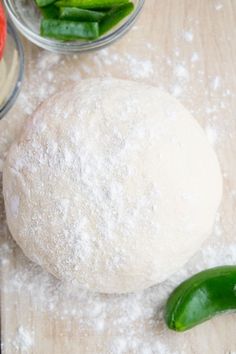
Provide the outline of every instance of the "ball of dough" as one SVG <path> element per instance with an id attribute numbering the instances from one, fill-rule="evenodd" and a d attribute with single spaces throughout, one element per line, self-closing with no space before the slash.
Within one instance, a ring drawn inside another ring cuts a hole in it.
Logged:
<path id="1" fill-rule="evenodd" d="M 37 109 L 16 143 L 11 147 L 5 163 L 3 175 L 4 195 L 8 225 L 13 236 L 27 256 L 60 279 L 75 283 L 83 288 L 106 293 L 125 293 L 145 288 L 162 281 L 185 264 L 199 248 L 211 231 L 222 194 L 222 179 L 217 159 L 201 128 L 184 107 L 168 94 L 154 87 L 132 82 L 112 79 L 94 79 L 83 81 L 51 97 Z"/>

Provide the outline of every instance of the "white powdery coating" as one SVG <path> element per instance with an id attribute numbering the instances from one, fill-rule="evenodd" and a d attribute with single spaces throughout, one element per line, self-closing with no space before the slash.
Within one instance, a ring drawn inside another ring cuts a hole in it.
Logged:
<path id="1" fill-rule="evenodd" d="M 208 140 L 212 146 L 216 145 L 217 141 L 218 141 L 219 135 L 217 129 L 215 128 L 211 125 L 207 125 L 205 128 L 205 130 Z"/>
<path id="2" fill-rule="evenodd" d="M 100 296 L 91 296 L 90 292 L 82 297 L 83 292 L 75 289 L 74 292 L 64 288 L 58 281 L 28 261 L 25 257 L 21 255 L 21 266 L 11 271 L 10 276 L 4 290 L 6 295 L 10 294 L 21 297 L 25 294 L 31 296 L 33 309 L 36 313 L 41 312 L 48 315 L 51 319 L 56 318 L 61 320 L 62 315 L 66 319 L 77 318 L 77 328 L 91 326 L 91 337 L 97 334 L 97 325 L 109 313 L 108 309 L 112 296 L 108 296 L 103 304 Z M 183 269 L 184 275 L 173 278 L 173 287 L 167 289 L 166 282 L 153 289 L 153 302 L 147 305 L 147 298 L 151 297 L 149 291 L 144 292 L 139 304 L 135 302 L 141 313 L 138 319 L 139 323 L 145 319 L 158 325 L 160 321 L 156 318 L 169 292 L 182 280 L 198 271 L 207 267 L 228 263 L 236 264 L 236 244 L 226 245 L 223 239 L 224 231 L 217 223 L 214 237 L 211 243 L 204 252 L 199 253 L 199 263 L 198 258 Z M 25 82 L 24 88 L 19 97 L 16 106 L 17 112 L 22 111 L 26 114 L 31 114 L 35 107 L 56 89 L 55 78 L 61 83 L 61 79 L 58 75 L 65 69 L 63 56 L 60 56 L 59 65 L 55 65 L 58 59 L 58 54 L 42 51 L 34 60 L 34 65 L 30 65 L 30 75 Z M 128 332 L 132 332 L 132 347 L 139 348 L 140 342 L 145 341 L 151 354 L 174 354 L 173 350 L 166 341 L 165 333 L 161 329 L 162 334 L 155 328 L 152 338 L 145 339 L 148 329 L 144 326 L 137 330 L 136 325 L 130 318 L 138 314 L 127 310 L 134 301 L 132 296 L 127 302 L 123 297 L 119 304 L 124 302 L 122 320 L 117 321 L 114 326 L 119 329 L 121 338 Z M 105 50 L 110 61 L 104 59 L 103 50 L 91 54 L 91 62 L 78 57 L 73 64 L 73 74 L 78 77 L 80 72 L 87 77 L 95 74 L 106 75 L 114 65 L 127 68 L 127 73 L 131 78 L 133 73 L 129 72 L 128 60 L 122 53 L 118 52 L 114 45 Z M 195 115 L 204 116 L 208 121 L 214 113 L 218 119 L 215 124 L 218 130 L 228 139 L 229 135 L 223 131 L 223 121 L 220 109 L 213 107 L 205 110 L 205 104 L 195 107 L 195 100 L 199 93 L 195 91 L 194 87 L 181 85 L 175 82 L 173 86 L 173 91 L 191 106 L 195 108 Z M 158 50 L 155 59 L 157 63 L 155 67 L 156 76 L 152 81 L 168 89 L 162 78 L 166 63 L 166 55 L 160 56 L 160 50 Z M 9 241 L 1 245 L 0 252 L 1 267 L 8 266 L 11 261 L 11 245 Z M 9 136 L 8 131 L 5 127 L 1 131 L 0 144 L 0 171 L 2 167 L 3 155 L 2 146 L 9 145 L 13 138 Z M 206 88 L 212 85 L 212 79 L 205 84 L 206 90 L 202 97 L 207 99 L 212 89 Z M 201 86 L 202 76 L 197 71 L 194 76 L 195 82 Z M 41 69 L 44 60 L 48 61 L 52 74 L 48 75 L 48 69 Z M 199 54 L 195 51 L 191 57 L 193 63 L 199 64 Z M 223 3 L 211 4 L 215 10 L 220 12 L 223 8 Z M 106 354 L 111 352 L 111 346 L 116 354 L 116 348 L 111 342 L 107 346 Z M 1 236 L 8 231 L 5 225 L 0 223 Z M 229 191 L 231 198 L 236 199 L 236 189 Z M 107 333 L 107 327 L 111 324 L 106 320 L 103 333 Z M 215 237 L 219 234 L 221 242 L 216 244 Z M 146 60 L 145 53 L 143 57 L 138 56 L 137 61 Z M 114 311 L 115 303 L 110 308 L 111 318 Z M 190 353 L 182 348 L 178 353 L 185 354 Z M 184 55 L 178 49 L 175 56 Z M 128 339 L 126 334 L 126 348 L 128 353 Z M 198 267 L 192 268 L 191 264 L 195 262 Z M 225 102 L 226 98 L 223 93 L 221 99 Z M 24 119 L 16 123 L 21 126 Z M 41 85 L 37 85 L 39 76 Z M 90 317 L 90 310 L 95 308 Z M 153 47 L 157 47 L 157 43 L 153 43 Z M 134 25 L 133 30 L 139 29 Z M 70 337 L 69 332 L 64 335 Z M 71 66 L 69 60 L 67 67 Z M 134 354 L 142 352 L 137 350 Z M 116 312 L 121 316 L 121 311 Z M 181 59 L 186 60 L 185 55 Z M 43 84 L 43 90 L 39 89 Z M 14 122 L 10 122 L 15 128 Z M 196 46 L 195 50 L 200 50 Z M 148 50 L 144 50 L 149 55 Z M 67 75 L 63 75 L 64 80 Z M 151 80 L 151 75 L 147 78 Z M 85 354 L 77 352 L 75 354 Z M 90 59 L 88 54 L 86 58 Z"/>
<path id="3" fill-rule="evenodd" d="M 186 31 L 183 33 L 183 37 L 187 43 L 188 41 L 189 43 L 193 41 L 194 37 L 193 33 L 190 31 Z"/>
<path id="4" fill-rule="evenodd" d="M 193 53 L 191 57 L 191 62 L 194 63 L 198 61 L 199 61 L 199 54 L 197 52 L 193 52 Z"/>
<path id="5" fill-rule="evenodd" d="M 183 106 L 166 93 L 154 87 L 115 79 L 85 80 L 81 85 L 74 85 L 54 96 L 38 109 L 8 154 L 3 175 L 6 210 L 10 231 L 27 256 L 61 279 L 77 283 L 81 288 L 110 293 L 123 293 L 145 288 L 163 280 L 185 263 L 209 234 L 221 196 L 221 176 L 217 160 L 201 129 Z M 206 169 L 206 175 L 198 175 L 198 169 Z M 178 68 L 179 75 L 183 76 L 185 72 L 182 66 Z M 166 261 L 167 257 L 174 257 L 173 264 Z M 15 195 L 18 191 L 20 195 L 18 205 Z M 191 141 L 185 134 L 185 130 L 189 130 Z M 184 240 L 186 232 L 191 242 Z M 178 239 L 178 248 L 172 247 Z M 176 216 L 176 208 L 182 211 Z M 172 220 L 167 224 L 166 219 Z"/>
<path id="6" fill-rule="evenodd" d="M 177 98 L 177 97 L 181 96 L 182 92 L 183 94 L 183 90 L 182 86 L 178 85 L 180 84 L 175 84 L 171 87 L 171 91 L 170 89 L 172 95 Z"/>
<path id="7" fill-rule="evenodd" d="M 182 281 L 191 275 L 204 269 L 221 265 L 236 263 L 236 244 L 224 245 L 221 240 L 214 246 L 214 236 L 210 244 L 202 249 L 182 270 L 160 285 L 138 293 L 120 296 L 114 295 L 106 296 L 79 290 L 71 285 L 67 286 L 57 280 L 37 266 L 31 263 L 22 255 L 18 253 L 19 264 L 17 270 L 12 270 L 9 276 L 9 282 L 3 290 L 6 294 L 23 293 L 32 299 L 32 309 L 45 313 L 53 319 L 72 319 L 75 326 L 87 333 L 98 335 L 109 333 L 103 343 L 104 353 L 143 353 L 174 354 L 165 340 L 166 331 L 163 321 L 163 307 L 169 293 Z M 34 342 L 34 333 L 30 332 L 23 326 L 12 341 L 12 345 L 19 350 L 25 347 L 25 353 Z M 1 258 L 7 257 L 4 245 L 0 248 Z M 64 328 L 65 335 L 70 334 L 70 329 Z M 160 325 L 162 329 L 161 334 L 157 335 Z M 150 326 L 147 332 L 147 322 Z"/>
<path id="8" fill-rule="evenodd" d="M 150 77 L 153 73 L 153 65 L 151 61 L 150 60 L 146 60 L 138 59 L 128 54 L 127 53 L 126 59 L 127 57 L 127 62 L 129 66 L 128 70 L 131 75 L 134 79 L 145 78 L 146 78 Z"/>
<path id="9" fill-rule="evenodd" d="M 215 91 L 219 89 L 221 84 L 221 78 L 219 76 L 215 76 L 213 80 L 212 81 L 212 89 Z"/>
<path id="10" fill-rule="evenodd" d="M 17 331 L 15 338 L 13 340 L 13 345 L 16 350 L 23 353 L 28 353 L 30 349 L 34 344 L 34 333 L 33 333 L 25 328 L 21 326 L 20 326 Z"/>
<path id="11" fill-rule="evenodd" d="M 223 6 L 223 4 L 221 3 L 216 3 L 215 6 L 216 11 L 218 11 L 222 10 Z"/>
<path id="12" fill-rule="evenodd" d="M 16 218 L 18 215 L 19 206 L 20 200 L 18 195 L 12 195 L 10 199 L 10 211 L 14 218 Z"/>
<path id="13" fill-rule="evenodd" d="M 153 63 L 150 59 L 149 53 L 155 51 L 155 46 L 147 42 L 147 47 L 144 53 L 137 55 L 125 51 L 124 53 L 117 52 L 115 47 L 106 48 L 93 53 L 86 56 L 86 63 L 76 55 L 69 57 L 74 61 L 69 64 L 69 60 L 64 58 L 65 56 L 45 51 L 36 52 L 32 63 L 29 58 L 28 64 L 30 68 L 30 74 L 24 82 L 23 88 L 17 101 L 16 108 L 11 110 L 11 114 L 8 114 L 7 119 L 0 121 L 0 171 L 2 171 L 4 159 L 9 146 L 19 132 L 24 121 L 35 110 L 37 106 L 61 87 L 61 83 L 65 84 L 65 77 L 67 82 L 75 81 L 78 82 L 84 77 L 93 76 L 111 76 L 115 66 L 120 69 L 122 73 L 126 72 L 128 77 L 132 79 L 152 79 L 155 73 Z M 21 6 L 25 6 L 23 0 L 21 0 Z M 37 83 L 40 77 L 40 85 Z"/>
<path id="14" fill-rule="evenodd" d="M 185 66 L 181 64 L 178 64 L 174 69 L 174 74 L 175 74 L 177 78 L 185 80 L 188 80 L 189 76 L 189 73 Z"/>

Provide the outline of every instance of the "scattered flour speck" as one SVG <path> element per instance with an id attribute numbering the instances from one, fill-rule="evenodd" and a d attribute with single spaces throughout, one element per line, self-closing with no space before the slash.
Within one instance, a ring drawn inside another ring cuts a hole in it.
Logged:
<path id="1" fill-rule="evenodd" d="M 223 4 L 222 3 L 219 3 L 215 4 L 215 10 L 218 11 L 222 10 L 223 6 Z"/>
<path id="2" fill-rule="evenodd" d="M 191 62 L 194 63 L 198 61 L 199 61 L 199 54 L 197 52 L 193 52 L 193 53 L 191 57 Z"/>
<path id="3" fill-rule="evenodd" d="M 183 33 L 183 37 L 187 43 L 188 41 L 189 43 L 193 41 L 194 37 L 193 33 L 190 31 L 186 31 Z"/>
<path id="4" fill-rule="evenodd" d="M 34 333 L 33 333 L 29 331 L 25 328 L 21 326 L 20 326 L 17 331 L 15 338 L 13 340 L 13 345 L 16 350 L 22 353 L 28 353 L 29 351 L 32 347 L 34 343 Z"/>
<path id="5" fill-rule="evenodd" d="M 177 84 L 174 84 L 171 88 L 171 94 L 176 97 L 179 97 L 183 92 L 183 90 L 181 86 Z"/>
<path id="6" fill-rule="evenodd" d="M 174 69 L 174 73 L 177 78 L 184 80 L 188 80 L 189 78 L 189 74 L 185 66 L 184 66 L 180 64 L 178 64 Z"/>
<path id="7" fill-rule="evenodd" d="M 219 76 L 215 76 L 213 80 L 212 81 L 212 88 L 214 91 L 218 90 L 221 84 L 221 78 Z"/>
<path id="8" fill-rule="evenodd" d="M 165 282 L 159 285 L 135 294 L 123 295 L 110 295 L 94 294 L 83 290 L 79 290 L 71 284 L 64 284 L 59 281 L 28 260 L 8 237 L 8 232 L 4 220 L 5 216 L 0 214 L 0 234 L 2 238 L 7 237 L 6 242 L 2 243 L 0 249 L 1 267 L 8 269 L 13 252 L 17 254 L 18 264 L 17 269 L 11 268 L 8 281 L 4 283 L 4 289 L 5 297 L 17 294 L 29 296 L 32 302 L 32 311 L 48 315 L 51 320 L 62 321 L 73 319 L 74 330 L 89 336 L 96 336 L 104 338 L 105 351 L 97 349 L 98 354 L 125 354 L 129 353 L 148 354 L 188 354 L 184 347 L 174 352 L 166 340 L 166 329 L 163 319 L 163 307 L 169 293 L 182 281 L 194 273 L 210 267 L 226 264 L 236 264 L 236 242 L 226 244 L 224 238 L 228 231 L 232 233 L 232 228 L 219 216 L 216 221 L 213 234 L 209 241 L 187 265 Z M 181 42 L 195 43 L 193 32 L 189 30 L 180 33 L 179 39 L 180 43 L 176 43 L 172 55 L 168 52 L 168 61 L 166 55 L 161 55 L 156 43 L 147 43 L 144 52 L 138 56 L 130 52 L 118 53 L 113 46 L 87 55 L 87 60 L 83 61 L 83 55 L 73 57 L 75 66 L 68 76 L 71 80 L 76 81 L 84 77 L 94 76 L 94 67 L 96 76 L 111 75 L 113 67 L 120 68 L 120 76 L 124 71 L 133 80 L 153 80 L 154 84 L 161 85 L 176 97 L 186 100 L 190 107 L 200 93 L 191 88 L 188 71 L 182 61 L 186 59 L 180 50 Z M 39 51 L 34 62 L 27 63 L 31 68 L 31 77 L 25 84 L 17 103 L 17 110 L 23 112 L 25 116 L 32 114 L 36 107 L 57 89 L 57 80 L 64 84 L 65 75 L 61 74 L 67 65 L 67 58 L 57 54 L 44 51 Z M 200 117 L 204 115 L 207 121 L 204 127 L 209 142 L 214 146 L 221 147 L 222 135 L 226 140 L 231 134 L 230 116 L 227 122 L 221 117 L 220 109 L 227 109 L 227 99 L 233 95 L 233 91 L 230 87 L 223 91 L 224 78 L 218 75 L 209 77 L 205 92 L 201 92 L 203 100 L 199 107 L 193 106 L 193 114 Z M 36 340 L 36 333 L 30 331 L 28 325 L 22 324 L 11 339 L 11 352 L 21 352 L 26 354 L 32 351 Z M 2 130 L 0 137 L 0 171 L 9 141 L 11 130 Z M 199 48 L 196 44 L 189 56 L 193 68 L 200 59 Z M 201 86 L 206 73 L 199 63 L 199 70 L 195 72 L 195 81 Z M 11 205 L 13 214 L 18 213 L 19 201 L 15 196 Z M 165 82 L 166 74 L 170 69 L 173 76 L 173 81 L 169 87 Z M 212 94 L 221 94 L 221 102 L 209 101 L 208 97 Z M 236 201 L 236 188 L 229 191 L 231 203 Z M 59 207 L 58 212 L 66 212 L 68 205 L 65 200 Z M 212 4 L 217 12 L 223 9 L 223 3 L 219 2 Z M 88 242 L 85 238 L 83 242 L 84 252 L 90 251 Z M 71 328 L 65 327 L 63 335 L 71 336 Z M 74 164 L 71 156 L 67 155 L 67 164 Z M 153 55 L 159 66 L 154 66 L 150 56 Z M 138 34 L 139 26 L 133 26 L 132 31 Z M 19 123 L 18 111 L 14 122 Z M 40 76 L 40 85 L 37 84 Z"/>
<path id="9" fill-rule="evenodd" d="M 20 202 L 19 197 L 18 195 L 14 195 L 11 197 L 10 204 L 11 214 L 16 218 L 18 214 L 19 204 Z"/>
<path id="10" fill-rule="evenodd" d="M 129 54 L 127 54 L 126 59 L 127 57 L 128 69 L 134 79 L 145 78 L 151 77 L 149 76 L 153 74 L 153 65 L 151 61 L 149 60 L 142 60 L 132 56 Z"/>
<path id="11" fill-rule="evenodd" d="M 205 133 L 206 131 L 207 138 L 210 143 L 210 144 L 214 146 L 217 142 L 218 138 L 218 134 L 217 129 L 210 125 L 207 125 L 205 128 Z"/>

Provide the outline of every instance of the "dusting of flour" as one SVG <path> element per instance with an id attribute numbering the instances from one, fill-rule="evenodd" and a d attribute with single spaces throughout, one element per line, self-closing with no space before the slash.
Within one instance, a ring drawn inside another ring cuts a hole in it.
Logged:
<path id="1" fill-rule="evenodd" d="M 196 272 L 213 266 L 227 264 L 236 264 L 236 243 L 230 241 L 230 235 L 235 235 L 236 231 L 232 216 L 225 218 L 220 210 L 212 237 L 196 256 L 177 274 L 173 275 L 169 280 L 159 285 L 138 293 L 118 296 L 114 295 L 110 296 L 95 294 L 75 288 L 69 284 L 63 284 L 34 264 L 28 261 L 10 237 L 6 226 L 2 198 L 0 204 L 0 232 L 2 241 L 0 252 L 2 269 L 9 272 L 9 279 L 1 284 L 6 297 L 16 294 L 20 294 L 31 299 L 31 310 L 41 314 L 46 314 L 51 319 L 64 324 L 64 335 L 70 336 L 72 331 L 79 334 L 81 338 L 88 336 L 95 337 L 97 343 L 96 354 L 124 354 L 128 353 L 149 354 L 187 354 L 185 347 L 180 345 L 176 336 L 175 343 L 176 351 L 167 344 L 168 333 L 163 321 L 163 306 L 169 293 L 180 282 Z M 66 57 L 38 50 L 33 63 L 29 59 L 30 74 L 14 110 L 8 116 L 6 120 L 0 122 L 0 169 L 9 146 L 19 132 L 23 121 L 29 116 L 40 103 L 57 90 L 58 84 L 65 85 L 65 76 L 70 81 L 76 81 L 85 77 L 112 76 L 115 67 L 117 77 L 123 78 L 123 73 L 131 79 L 157 84 L 161 86 L 184 102 L 201 123 L 201 117 L 205 117 L 203 127 L 210 142 L 217 149 L 226 182 L 230 175 L 230 167 L 225 163 L 221 153 L 228 142 L 236 138 L 232 132 L 232 120 L 230 114 L 230 103 L 234 96 L 231 89 L 225 85 L 224 80 L 228 73 L 219 73 L 217 69 L 209 74 L 203 70 L 202 59 L 195 41 L 194 29 L 189 25 L 179 36 L 179 44 L 185 43 L 192 49 L 189 57 L 184 56 L 177 44 L 169 56 L 162 56 L 155 43 L 148 43 L 142 55 L 131 52 L 117 52 L 115 46 L 85 56 Z M 4 344 L 12 351 L 27 353 L 34 348 L 36 333 L 31 331 L 30 323 L 25 321 Z M 236 201 L 236 184 L 225 192 L 226 207 L 231 210 Z M 214 10 L 218 16 L 223 10 L 223 2 L 214 2 Z M 12 212 L 17 213 L 18 201 L 16 195 L 12 201 Z M 68 201 L 64 199 L 59 207 L 63 215 L 68 206 Z M 17 254 L 17 267 L 12 266 L 9 260 Z M 172 76 L 165 82 L 165 74 L 171 68 Z M 68 320 L 73 320 L 73 329 L 66 325 Z M 227 112 L 230 120 L 226 121 L 221 116 Z M 135 25 L 133 32 L 138 34 L 139 28 Z M 78 350 L 71 354 L 86 354 Z M 73 62 L 73 72 L 68 68 Z M 194 76 L 195 86 L 190 86 Z M 69 164 L 71 156 L 65 156 Z M 203 96 L 199 100 L 199 90 Z"/>
<path id="2" fill-rule="evenodd" d="M 13 347 L 18 351 L 20 351 L 27 354 L 30 349 L 33 346 L 34 342 L 33 337 L 34 339 L 34 333 L 31 332 L 27 329 L 21 326 L 17 329 L 16 335 L 13 341 Z"/>

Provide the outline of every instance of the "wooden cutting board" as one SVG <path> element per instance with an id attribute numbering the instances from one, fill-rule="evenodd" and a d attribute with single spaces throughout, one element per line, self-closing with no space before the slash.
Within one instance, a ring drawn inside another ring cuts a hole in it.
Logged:
<path id="1" fill-rule="evenodd" d="M 209 262 L 213 256 L 217 259 L 217 251 L 225 264 L 234 254 L 234 241 L 236 233 L 236 159 L 236 4 L 235 0 L 146 0 L 144 10 L 134 27 L 126 36 L 110 47 L 104 50 L 87 54 L 70 56 L 61 56 L 44 52 L 24 40 L 26 59 L 26 75 L 23 90 L 14 108 L 0 124 L 0 158 L 3 159 L 10 144 L 18 134 L 24 120 L 28 117 L 35 107 L 51 93 L 59 89 L 68 81 L 79 80 L 83 78 L 101 76 L 112 76 L 120 78 L 127 78 L 160 86 L 173 94 L 191 110 L 196 118 L 204 128 L 219 157 L 224 177 L 224 198 L 217 226 L 210 242 Z M 1 271 L 1 328 L 3 353 L 66 354 L 74 354 L 165 353 L 213 354 L 236 353 L 236 315 L 227 315 L 215 319 L 183 334 L 177 334 L 167 330 L 161 318 L 155 322 L 155 311 L 158 317 L 158 307 L 155 309 L 155 296 L 158 303 L 158 291 L 151 301 L 154 313 L 151 324 L 145 316 L 137 315 L 138 321 L 133 321 L 133 327 L 126 327 L 124 319 L 120 325 L 114 321 L 122 310 L 122 305 L 126 300 L 125 296 L 114 301 L 114 310 L 112 306 L 113 298 L 105 297 L 101 300 L 104 307 L 109 303 L 110 309 L 109 315 L 95 326 L 83 326 L 86 321 L 86 311 L 78 313 L 83 313 L 83 319 L 78 318 L 77 313 L 66 311 L 70 302 L 75 301 L 73 294 L 57 298 L 58 282 L 51 279 L 47 284 L 47 275 L 28 261 L 10 238 L 2 214 L 0 231 L 2 245 L 0 250 L 2 262 Z M 92 301 L 91 312 L 95 313 L 101 311 L 100 301 L 98 310 Z M 130 341 L 131 337 L 137 339 L 127 346 L 124 340 Z M 57 305 L 56 309 L 50 308 L 49 297 L 54 298 L 50 307 Z M 228 246 L 231 255 L 227 259 Z M 134 335 L 139 332 L 139 341 Z M 138 327 L 142 321 L 142 332 Z M 87 313 L 89 321 L 92 313 Z M 44 306 L 44 298 L 48 305 Z M 3 212 L 3 202 L 0 207 Z M 85 304 L 84 300 L 78 306 Z"/>

